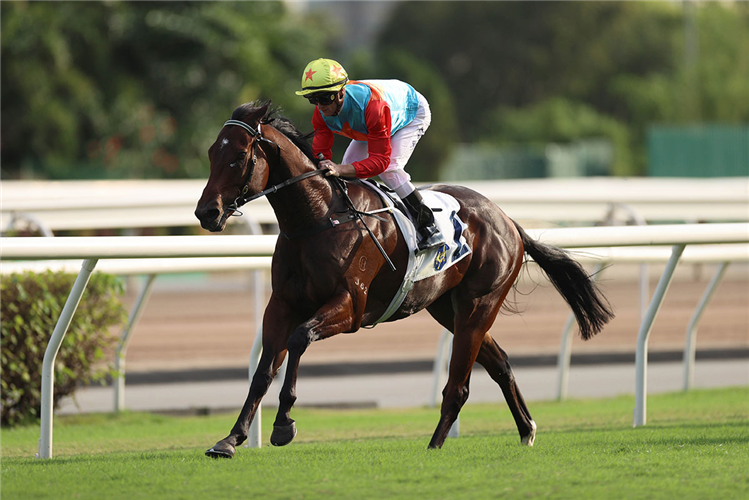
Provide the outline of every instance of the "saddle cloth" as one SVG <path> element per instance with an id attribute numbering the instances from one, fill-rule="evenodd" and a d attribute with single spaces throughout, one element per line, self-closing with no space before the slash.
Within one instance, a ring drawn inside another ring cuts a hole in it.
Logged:
<path id="1" fill-rule="evenodd" d="M 468 227 L 459 217 L 457 213 L 461 207 L 454 197 L 444 193 L 425 190 L 420 191 L 425 204 L 431 208 L 434 213 L 435 222 L 447 242 L 439 247 L 418 251 L 418 234 L 412 222 L 404 212 L 396 208 L 396 202 L 391 196 L 374 183 L 366 182 L 365 184 L 379 194 L 386 206 L 392 208 L 393 215 L 409 249 L 409 258 L 404 278 L 402 283 L 384 314 L 375 322 L 373 326 L 386 320 L 398 309 L 416 281 L 426 279 L 444 271 L 472 252 L 462 233 Z M 397 204 L 403 205 L 398 199 Z"/>

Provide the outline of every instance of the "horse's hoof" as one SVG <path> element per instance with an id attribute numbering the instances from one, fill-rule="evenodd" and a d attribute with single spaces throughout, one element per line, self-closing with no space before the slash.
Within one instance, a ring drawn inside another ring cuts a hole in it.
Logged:
<path id="1" fill-rule="evenodd" d="M 293 440 L 297 433 L 294 421 L 292 421 L 289 425 L 279 426 L 274 425 L 274 428 L 272 433 L 270 439 L 271 444 L 275 446 L 283 446 L 289 444 Z"/>
<path id="2" fill-rule="evenodd" d="M 235 453 L 235 447 L 225 443 L 217 443 L 215 446 L 205 452 L 205 455 L 212 458 L 232 458 Z"/>
<path id="3" fill-rule="evenodd" d="M 521 444 L 531 447 L 533 446 L 535 438 L 537 427 L 537 426 L 534 421 L 531 420 L 531 426 L 532 428 L 530 433 L 526 436 L 521 438 Z"/>

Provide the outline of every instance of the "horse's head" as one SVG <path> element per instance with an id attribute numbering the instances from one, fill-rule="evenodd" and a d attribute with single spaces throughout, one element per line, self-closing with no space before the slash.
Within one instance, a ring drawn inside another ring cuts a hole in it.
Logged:
<path id="1" fill-rule="evenodd" d="M 228 218 L 237 208 L 236 201 L 241 198 L 262 191 L 268 181 L 269 171 L 267 159 L 273 145 L 264 139 L 259 132 L 259 125 L 268 113 L 270 102 L 258 107 L 251 104 L 242 105 L 234 111 L 231 118 L 220 131 L 216 140 L 208 151 L 210 163 L 210 176 L 195 210 L 195 214 L 203 228 L 214 232 L 223 231 Z"/>

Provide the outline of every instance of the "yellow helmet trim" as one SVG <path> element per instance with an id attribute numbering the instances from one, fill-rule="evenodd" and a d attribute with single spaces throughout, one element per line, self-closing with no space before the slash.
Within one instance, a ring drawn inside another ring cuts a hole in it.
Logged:
<path id="1" fill-rule="evenodd" d="M 305 96 L 322 92 L 334 92 L 343 88 L 348 81 L 348 75 L 342 65 L 331 59 L 320 58 L 309 63 L 306 67 L 302 75 L 301 83 L 302 91 L 295 91 L 296 95 Z"/>

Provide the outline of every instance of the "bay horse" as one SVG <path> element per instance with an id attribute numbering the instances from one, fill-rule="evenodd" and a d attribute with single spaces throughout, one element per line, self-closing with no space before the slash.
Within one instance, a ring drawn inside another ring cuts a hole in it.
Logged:
<path id="1" fill-rule="evenodd" d="M 361 184 L 347 182 L 347 188 L 318 168 L 308 140 L 286 119 L 270 111 L 270 103 L 253 102 L 237 107 L 208 151 L 211 173 L 194 213 L 204 229 L 215 232 L 224 230 L 227 220 L 244 202 L 265 194 L 276 215 L 280 232 L 272 260 L 272 292 L 262 320 L 262 355 L 249 387 L 249 394 L 229 435 L 205 452 L 207 456 L 231 458 L 248 436 L 249 426 L 262 399 L 288 353 L 288 364 L 270 443 L 277 446 L 289 444 L 297 433 L 290 413 L 296 398 L 297 373 L 301 356 L 311 343 L 342 333 L 352 333 L 377 321 L 388 307 L 404 277 L 409 251 L 392 215 L 382 212 L 365 220 L 351 215 L 336 225 L 330 221 L 339 214 L 352 214 L 352 203 L 360 213 L 383 208 L 379 195 Z M 501 389 L 517 425 L 522 444 L 533 446 L 536 426 L 515 381 L 507 355 L 488 333 L 524 262 L 525 252 L 535 260 L 574 312 L 583 340 L 593 337 L 613 316 L 610 306 L 582 266 L 561 249 L 533 240 L 491 200 L 463 186 L 435 185 L 428 188 L 450 194 L 460 203 L 459 217 L 467 226 L 463 234 L 472 253 L 441 273 L 416 282 L 389 321 L 400 320 L 425 308 L 438 323 L 453 333 L 453 349 L 438 423 L 428 448 L 441 448 L 468 395 L 471 371 L 475 361 L 482 365 Z M 394 263 L 396 271 L 391 270 L 373 237 Z"/>

